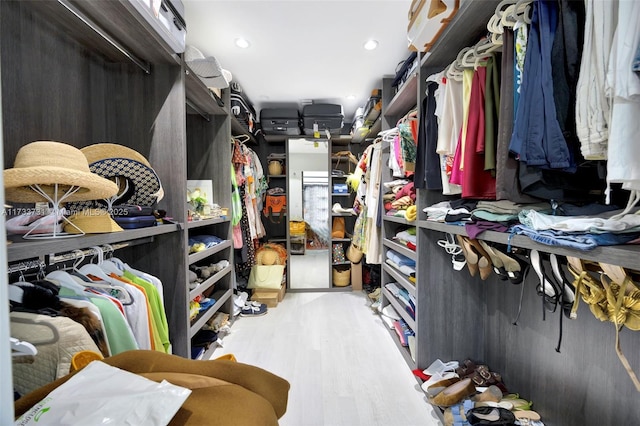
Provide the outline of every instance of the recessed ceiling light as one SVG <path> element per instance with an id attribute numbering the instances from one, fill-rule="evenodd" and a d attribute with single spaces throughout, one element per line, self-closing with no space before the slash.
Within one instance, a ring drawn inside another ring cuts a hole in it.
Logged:
<path id="1" fill-rule="evenodd" d="M 244 49 L 249 47 L 250 45 L 249 41 L 243 38 L 236 38 L 235 41 L 236 46 L 237 46 Z"/>
<path id="2" fill-rule="evenodd" d="M 378 44 L 379 43 L 375 40 L 369 40 L 364 44 L 364 48 L 367 50 L 373 50 L 377 48 Z"/>
<path id="3" fill-rule="evenodd" d="M 349 95 L 345 98 L 348 100 L 354 100 L 356 99 L 355 95 L 351 94 L 352 95 Z"/>

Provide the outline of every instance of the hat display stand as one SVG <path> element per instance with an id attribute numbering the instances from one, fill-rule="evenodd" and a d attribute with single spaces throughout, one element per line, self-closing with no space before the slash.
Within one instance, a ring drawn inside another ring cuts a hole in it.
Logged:
<path id="1" fill-rule="evenodd" d="M 84 232 L 71 222 L 64 216 L 65 210 L 61 205 L 67 199 L 82 188 L 78 186 L 70 186 L 65 192 L 60 188 L 58 184 L 54 184 L 54 189 L 51 195 L 44 191 L 37 183 L 29 186 L 33 191 L 45 199 L 52 207 L 50 208 L 51 214 L 55 217 L 61 217 L 63 222 L 69 224 L 78 230 L 78 234 L 71 234 L 57 230 L 57 227 L 54 226 L 52 232 L 34 233 L 34 232 L 39 226 L 37 225 L 21 238 L 34 240 L 60 238 L 68 238 L 81 236 L 86 234 Z"/>

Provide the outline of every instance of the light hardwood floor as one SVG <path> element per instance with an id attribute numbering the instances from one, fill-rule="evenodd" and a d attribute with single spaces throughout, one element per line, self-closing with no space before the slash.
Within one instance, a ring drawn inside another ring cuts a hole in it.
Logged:
<path id="1" fill-rule="evenodd" d="M 239 317 L 233 326 L 231 334 L 224 338 L 223 347 L 216 350 L 211 358 L 232 352 L 239 361 L 261 367 L 288 380 L 291 385 L 287 412 L 280 421 L 280 426 L 431 426 L 441 425 L 413 376 L 379 317 L 369 307 L 368 300 L 363 292 L 320 293 L 287 293 L 283 302 L 261 317 Z"/>

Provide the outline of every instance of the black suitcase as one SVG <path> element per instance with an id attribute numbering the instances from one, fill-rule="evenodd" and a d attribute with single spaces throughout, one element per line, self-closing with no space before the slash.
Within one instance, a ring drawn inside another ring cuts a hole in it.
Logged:
<path id="1" fill-rule="evenodd" d="M 253 134 L 257 131 L 256 122 L 256 113 L 252 103 L 251 102 L 243 91 L 239 83 L 231 81 L 230 86 L 230 95 L 231 111 L 232 113 L 249 133 Z"/>
<path id="2" fill-rule="evenodd" d="M 325 130 L 329 130 L 330 134 L 334 136 L 340 135 L 343 127 L 343 121 L 344 117 L 342 105 L 336 104 L 318 104 L 304 105 L 302 115 L 304 131 L 305 135 L 314 135 L 314 125 L 316 125 L 321 135 L 325 135 Z"/>
<path id="3" fill-rule="evenodd" d="M 288 108 L 265 108 L 260 111 L 260 122 L 263 132 L 267 135 L 301 135 L 300 122 L 300 117 L 298 109 Z"/>

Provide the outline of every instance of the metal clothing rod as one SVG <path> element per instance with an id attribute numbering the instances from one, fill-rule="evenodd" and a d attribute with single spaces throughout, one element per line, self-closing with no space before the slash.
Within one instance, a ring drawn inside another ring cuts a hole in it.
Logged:
<path id="1" fill-rule="evenodd" d="M 8 269 L 7 274 L 11 274 L 19 272 L 22 272 L 33 269 L 44 269 L 46 266 L 45 262 L 41 259 L 35 259 L 22 261 L 16 264 L 12 264 Z"/>
<path id="2" fill-rule="evenodd" d="M 65 262 L 93 255 L 98 253 L 95 248 L 87 248 L 89 249 L 77 250 L 57 255 L 52 253 L 47 258 L 46 265 L 52 265 L 58 263 Z M 106 253 L 127 247 L 148 243 L 153 241 L 153 237 L 148 237 L 129 241 L 99 246 Z"/>
<path id="3" fill-rule="evenodd" d="M 210 121 L 210 119 L 209 115 L 201 110 L 197 107 L 190 101 L 187 98 L 186 102 L 186 105 L 193 109 L 193 110 L 205 119 L 206 121 Z"/>
<path id="4" fill-rule="evenodd" d="M 151 69 L 149 64 L 134 55 L 114 40 L 74 6 L 69 3 L 68 0 L 58 0 L 58 3 L 62 5 L 88 27 L 119 51 L 140 68 L 147 74 L 151 74 Z"/>

